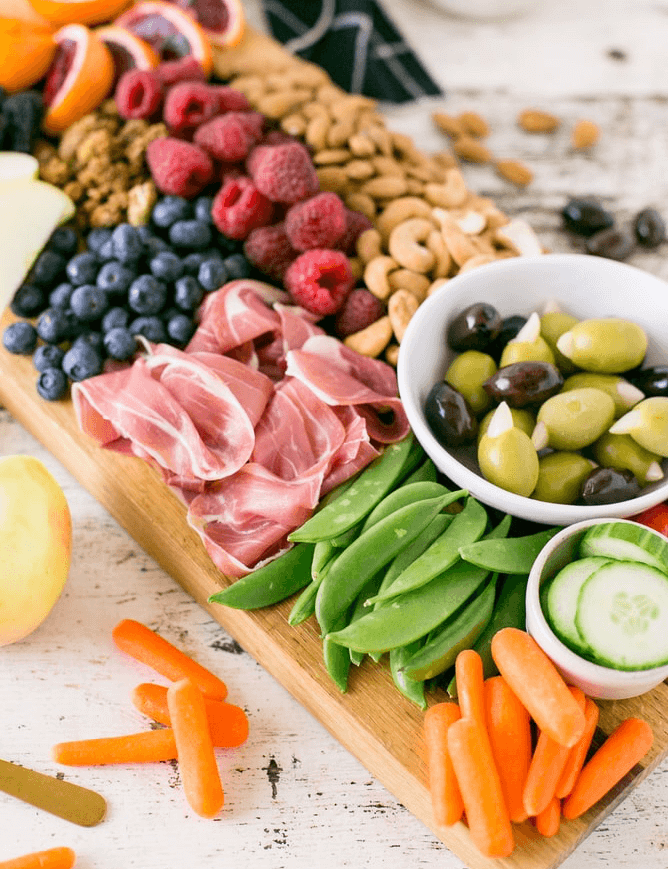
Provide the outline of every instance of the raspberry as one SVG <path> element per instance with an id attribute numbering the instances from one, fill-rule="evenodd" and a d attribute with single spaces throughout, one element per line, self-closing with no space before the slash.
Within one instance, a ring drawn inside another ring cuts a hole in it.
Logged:
<path id="1" fill-rule="evenodd" d="M 214 117 L 218 112 L 218 99 L 214 88 L 205 83 L 197 81 L 182 81 L 172 86 L 167 93 L 163 109 L 163 119 L 173 134 L 178 135 L 188 135 L 194 131 L 196 127 Z"/>
<path id="2" fill-rule="evenodd" d="M 293 142 L 271 146 L 261 145 L 253 149 L 247 161 L 247 168 L 258 189 L 272 201 L 294 203 L 313 195 L 319 191 L 319 181 L 309 152 L 301 143 Z"/>
<path id="3" fill-rule="evenodd" d="M 251 179 L 245 176 L 240 176 L 226 181 L 216 195 L 213 201 L 211 212 L 212 219 L 219 231 L 230 238 L 245 239 L 253 229 L 270 224 L 273 214 L 273 203 L 259 191 Z"/>
<path id="4" fill-rule="evenodd" d="M 317 248 L 333 248 L 346 230 L 346 208 L 338 195 L 332 192 L 323 192 L 291 206 L 286 215 L 285 222 L 285 231 L 293 247 L 301 252 Z"/>
<path id="5" fill-rule="evenodd" d="M 244 244 L 243 249 L 245 255 L 249 262 L 269 277 L 279 282 L 283 281 L 285 272 L 290 263 L 300 254 L 292 247 L 285 231 L 284 223 L 280 222 L 269 226 L 260 227 L 251 231 Z"/>
<path id="6" fill-rule="evenodd" d="M 343 338 L 365 328 L 380 319 L 385 313 L 385 308 L 382 301 L 365 288 L 357 288 L 352 290 L 337 313 L 334 322 L 334 331 L 338 337 Z"/>
<path id="7" fill-rule="evenodd" d="M 224 113 L 230 111 L 235 111 L 242 112 L 251 110 L 251 106 L 246 96 L 240 91 L 228 85 L 219 85 L 212 88 L 216 93 L 218 101 L 218 113 Z"/>
<path id="8" fill-rule="evenodd" d="M 336 313 L 341 307 L 354 286 L 355 280 L 349 260 L 341 251 L 326 249 L 313 249 L 302 254 L 289 265 L 284 277 L 284 285 L 293 298 L 294 302 L 312 313 L 322 316 Z"/>
<path id="9" fill-rule="evenodd" d="M 373 227 L 372 223 L 363 213 L 346 209 L 346 228 L 343 234 L 338 240 L 335 247 L 350 256 L 354 256 L 356 252 L 356 243 L 358 238 L 364 231 Z"/>
<path id="10" fill-rule="evenodd" d="M 263 138 L 260 144 L 265 145 L 275 145 L 288 144 L 297 141 L 294 136 L 292 136 L 279 129 L 272 129 L 274 130 L 269 130 Z"/>
<path id="11" fill-rule="evenodd" d="M 155 72 L 146 70 L 132 69 L 125 72 L 119 80 L 115 93 L 115 101 L 120 115 L 126 119 L 142 119 L 147 120 L 156 116 L 162 106 L 164 94 L 162 84 Z"/>
<path id="12" fill-rule="evenodd" d="M 213 165 L 208 155 L 196 145 L 171 137 L 162 137 L 154 140 L 147 146 L 146 159 L 155 184 L 162 193 L 190 198 L 198 194 L 213 179 Z"/>
<path id="13" fill-rule="evenodd" d="M 252 149 L 257 143 L 261 135 L 264 122 L 263 116 L 256 112 L 238 112 L 230 111 L 199 126 L 195 132 L 193 141 L 201 147 L 214 158 L 221 161 L 234 163 L 245 160 Z"/>
<path id="14" fill-rule="evenodd" d="M 176 60 L 163 62 L 159 64 L 155 71 L 158 77 L 165 87 L 184 81 L 206 81 L 206 76 L 203 68 L 199 62 L 192 56 L 185 56 Z"/>

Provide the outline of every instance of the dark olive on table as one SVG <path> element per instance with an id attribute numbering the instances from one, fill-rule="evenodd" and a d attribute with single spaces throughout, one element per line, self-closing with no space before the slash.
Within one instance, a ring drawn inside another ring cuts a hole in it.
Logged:
<path id="1" fill-rule="evenodd" d="M 586 253 L 619 261 L 627 259 L 634 250 L 636 242 L 634 234 L 627 227 L 611 227 L 600 231 L 589 237 L 585 243 Z"/>
<path id="2" fill-rule="evenodd" d="M 428 423 L 434 435 L 443 446 L 450 447 L 462 446 L 475 440 L 478 429 L 478 422 L 466 399 L 455 389 L 445 382 L 439 382 L 430 390 L 425 403 L 425 415 Z"/>
<path id="3" fill-rule="evenodd" d="M 593 506 L 610 504 L 628 500 L 639 495 L 641 488 L 634 474 L 627 470 L 619 470 L 612 468 L 599 467 L 592 471 L 584 481 L 581 492 L 582 499 L 586 505 Z"/>
<path id="4" fill-rule="evenodd" d="M 562 216 L 566 227 L 569 231 L 582 236 L 589 237 L 602 230 L 610 228 L 614 225 L 614 217 L 596 198 L 572 198 L 562 210 Z"/>
<path id="5" fill-rule="evenodd" d="M 564 381 L 563 376 L 556 366 L 549 362 L 532 361 L 515 363 L 501 368 L 483 383 L 483 387 L 490 397 L 498 402 L 505 401 L 510 407 L 519 408 L 541 404 L 550 397 L 560 391 Z"/>
<path id="6" fill-rule="evenodd" d="M 447 342 L 450 348 L 455 351 L 476 350 L 484 351 L 497 336 L 501 328 L 502 319 L 498 311 L 492 305 L 485 303 L 475 303 L 462 311 L 449 325 L 447 331 Z"/>
<path id="7" fill-rule="evenodd" d="M 639 212 L 635 217 L 633 226 L 636 238 L 639 244 L 647 248 L 657 248 L 666 238 L 666 225 L 661 215 L 654 209 L 648 208 Z"/>
<path id="8" fill-rule="evenodd" d="M 501 327 L 499 332 L 495 339 L 491 342 L 486 352 L 493 357 L 498 364 L 503 350 L 506 344 L 515 337 L 521 329 L 527 323 L 527 318 L 520 315 L 513 315 L 503 319 L 501 323 Z"/>
<path id="9" fill-rule="evenodd" d="M 625 378 L 644 393 L 647 396 L 668 396 L 668 366 L 654 366 L 640 369 L 634 369 L 625 374 Z"/>

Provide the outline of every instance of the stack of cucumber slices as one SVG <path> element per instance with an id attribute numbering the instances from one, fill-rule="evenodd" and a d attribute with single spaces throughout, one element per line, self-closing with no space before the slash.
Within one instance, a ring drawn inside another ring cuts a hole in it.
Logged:
<path id="1" fill-rule="evenodd" d="M 668 539 L 650 530 L 628 522 L 612 521 L 591 526 L 582 536 L 573 561 L 561 569 L 541 590 L 541 604 L 548 623 L 559 639 L 573 651 L 593 663 L 620 670 L 645 670 L 668 664 Z"/>

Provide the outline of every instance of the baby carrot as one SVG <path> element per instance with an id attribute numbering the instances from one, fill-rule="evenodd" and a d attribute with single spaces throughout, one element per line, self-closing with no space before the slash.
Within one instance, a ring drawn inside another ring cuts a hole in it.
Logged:
<path id="1" fill-rule="evenodd" d="M 187 678 L 174 683 L 168 688 L 167 695 L 168 707 L 177 748 L 180 772 L 186 799 L 195 812 L 204 818 L 213 818 L 218 814 L 224 803 L 224 795 L 209 729 L 203 695 L 195 683 Z"/>
<path id="2" fill-rule="evenodd" d="M 555 796 L 550 801 L 544 810 L 534 817 L 536 829 L 545 837 L 551 837 L 555 835 L 559 832 L 561 817 L 561 804 L 559 799 Z"/>
<path id="3" fill-rule="evenodd" d="M 501 675 L 505 678 L 509 686 L 525 706 L 540 729 L 561 745 L 571 747 L 578 741 L 584 729 L 584 714 L 556 668 L 531 636 L 526 632 L 516 628 L 508 627 L 500 630 L 493 636 L 491 648 L 492 655 Z"/>
<path id="4" fill-rule="evenodd" d="M 132 734 L 66 742 L 53 745 L 52 756 L 55 761 L 65 765 L 76 766 L 156 762 L 174 759 L 178 756 L 172 729 L 162 728 Z"/>
<path id="5" fill-rule="evenodd" d="M 463 803 L 448 750 L 447 737 L 448 728 L 452 723 L 460 718 L 460 710 L 456 703 L 440 702 L 426 709 L 424 720 L 424 732 L 433 816 L 436 823 L 449 826 L 461 819 L 463 812 Z"/>
<path id="6" fill-rule="evenodd" d="M 561 800 L 570 793 L 583 766 L 599 720 L 599 710 L 597 704 L 588 696 L 585 700 L 585 729 L 579 741 L 571 749 L 566 764 L 559 781 L 555 793 Z"/>
<path id="7" fill-rule="evenodd" d="M 482 658 L 474 649 L 466 649 L 458 653 L 455 662 L 455 675 L 458 695 L 458 699 L 462 717 L 471 718 L 477 722 L 485 731 L 486 727 L 483 682 L 484 682 Z"/>
<path id="8" fill-rule="evenodd" d="M 532 756 L 532 745 L 531 724 L 528 712 L 500 675 L 486 679 L 484 685 L 484 696 L 487 728 L 493 755 L 499 774 L 510 818 L 514 823 L 522 823 L 528 816 L 523 803 L 523 792 Z"/>
<path id="9" fill-rule="evenodd" d="M 193 680 L 198 686 L 203 694 L 213 699 L 223 700 L 227 695 L 227 687 L 223 681 L 152 630 L 139 622 L 131 619 L 124 619 L 116 625 L 112 632 L 112 637 L 118 648 L 137 660 L 151 667 L 159 673 L 172 681 L 177 681 L 187 677 Z"/>
<path id="10" fill-rule="evenodd" d="M 0 869 L 70 869 L 74 866 L 76 858 L 75 852 L 68 847 L 56 847 L 50 849 L 31 853 L 24 855 L 5 861 L 0 861 Z"/>
<path id="11" fill-rule="evenodd" d="M 461 793 L 472 841 L 486 857 L 507 857 L 514 849 L 514 837 L 502 790 L 501 783 L 493 758 L 488 739 L 484 736 L 478 723 L 470 718 L 461 718 L 450 725 L 447 735 L 448 748 Z"/>
<path id="12" fill-rule="evenodd" d="M 204 701 L 212 742 L 215 747 L 234 747 L 242 744 L 247 739 L 249 728 L 246 712 L 240 707 L 225 701 L 213 700 L 205 697 Z M 132 701 L 138 710 L 154 720 L 167 726 L 171 725 L 167 701 L 167 687 L 151 683 L 142 683 L 133 690 Z"/>
<path id="13" fill-rule="evenodd" d="M 531 761 L 523 794 L 524 807 L 528 816 L 536 816 L 542 813 L 548 806 L 556 794 L 556 788 L 566 764 L 571 750 L 554 741 L 546 732 L 540 731 L 534 752 Z M 585 700 L 583 692 L 579 688 L 571 687 L 569 689 L 582 709 L 584 710 Z"/>
<path id="14" fill-rule="evenodd" d="M 564 801 L 562 807 L 563 816 L 568 819 L 579 817 L 607 793 L 641 760 L 651 747 L 653 742 L 653 733 L 650 726 L 641 719 L 632 717 L 623 721 L 610 735 L 585 765 L 579 775 L 571 793 Z"/>

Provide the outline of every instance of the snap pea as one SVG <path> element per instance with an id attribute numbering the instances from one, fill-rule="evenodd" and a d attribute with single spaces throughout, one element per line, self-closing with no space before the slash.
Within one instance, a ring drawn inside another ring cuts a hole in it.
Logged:
<path id="1" fill-rule="evenodd" d="M 428 458 L 420 465 L 405 479 L 404 484 L 405 485 L 415 482 L 423 482 L 425 481 L 436 482 L 438 477 L 438 472 L 436 467 L 431 459 Z"/>
<path id="2" fill-rule="evenodd" d="M 421 447 L 417 451 L 415 437 L 410 434 L 401 441 L 387 446 L 382 454 L 363 470 L 341 496 L 319 510 L 289 536 L 291 541 L 313 542 L 338 536 L 358 524 L 391 489 L 406 472 L 408 467 L 414 467 L 424 454 Z"/>
<path id="3" fill-rule="evenodd" d="M 324 664 L 328 674 L 342 693 L 346 693 L 351 662 L 349 650 L 345 647 L 332 641 L 328 636 L 323 639 L 323 646 L 322 651 Z M 348 614 L 344 613 L 339 620 L 339 624 L 342 628 L 348 621 Z"/>
<path id="4" fill-rule="evenodd" d="M 324 540 L 310 545 L 314 545 L 311 569 L 311 579 L 317 579 L 321 572 L 338 551 L 330 540 Z"/>
<path id="5" fill-rule="evenodd" d="M 560 529 L 555 527 L 526 536 L 511 538 L 502 541 L 496 540 L 481 540 L 460 546 L 459 553 L 463 559 L 491 571 L 507 574 L 528 574 L 534 561 L 543 547 Z"/>
<path id="6" fill-rule="evenodd" d="M 417 705 L 421 710 L 426 710 L 427 706 L 425 695 L 425 683 L 423 679 L 415 680 L 407 675 L 404 669 L 405 662 L 421 648 L 422 642 L 419 640 L 414 643 L 390 650 L 389 657 L 390 671 L 394 684 L 402 694 Z"/>
<path id="7" fill-rule="evenodd" d="M 331 559 L 322 569 L 316 578 L 312 580 L 303 590 L 296 600 L 288 617 L 288 622 L 291 626 L 295 626 L 301 623 L 314 614 L 315 610 L 315 602 L 318 590 L 322 582 L 327 571 L 335 559 Z"/>
<path id="8" fill-rule="evenodd" d="M 455 612 L 473 595 L 488 576 L 488 571 L 461 560 L 425 585 L 406 593 L 398 599 L 374 609 L 352 624 L 330 634 L 332 640 L 362 652 L 381 652 L 409 644 L 422 637 L 441 624 Z"/>
<path id="9" fill-rule="evenodd" d="M 410 504 L 398 510 L 376 523 L 341 552 L 325 575 L 316 597 L 316 617 L 324 635 L 330 632 L 335 621 L 353 602 L 371 576 L 387 564 L 416 537 L 457 493 L 450 493 L 445 495 Z"/>
<path id="10" fill-rule="evenodd" d="M 360 533 L 364 533 L 374 524 L 398 509 L 416 501 L 432 498 L 447 494 L 451 491 L 437 482 L 423 481 L 425 482 L 405 483 L 384 497 L 373 509 L 368 515 L 362 525 Z"/>
<path id="11" fill-rule="evenodd" d="M 218 603 L 235 609 L 251 610 L 269 606 L 281 601 L 308 585 L 310 581 L 314 546 L 310 544 L 297 544 L 285 553 L 262 567 L 239 579 L 226 588 L 211 595 L 208 600 L 209 603 Z"/>
<path id="12" fill-rule="evenodd" d="M 481 592 L 475 595 L 453 619 L 449 620 L 431 636 L 424 646 L 405 662 L 402 669 L 406 677 L 413 680 L 425 680 L 438 675 L 453 666 L 458 653 L 465 649 L 470 649 L 491 619 L 494 607 L 496 583 L 499 576 L 495 573 Z"/>
<path id="13" fill-rule="evenodd" d="M 381 570 L 372 577 L 365 585 L 358 596 L 353 606 L 349 622 L 351 623 L 355 621 L 366 613 L 365 602 L 367 597 L 375 593 L 378 589 L 381 583 L 383 576 L 383 571 Z M 351 662 L 357 666 L 361 664 L 364 654 L 351 649 L 349 651 Z"/>
<path id="14" fill-rule="evenodd" d="M 468 497 L 463 510 L 457 514 L 441 536 L 434 541 L 428 549 L 399 575 L 389 587 L 366 603 L 370 604 L 390 599 L 425 584 L 459 560 L 459 548 L 463 542 L 478 541 L 484 532 L 488 518 L 485 509 L 475 498 Z"/>

